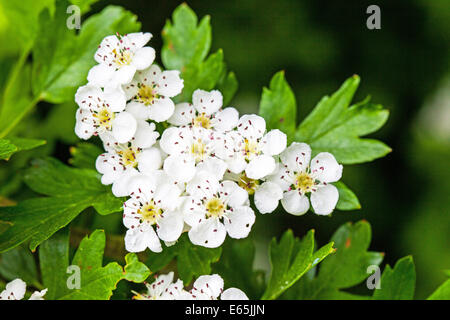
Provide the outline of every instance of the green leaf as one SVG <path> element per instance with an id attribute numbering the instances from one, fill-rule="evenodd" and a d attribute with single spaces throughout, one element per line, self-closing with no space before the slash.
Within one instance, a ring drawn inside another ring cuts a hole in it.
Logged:
<path id="1" fill-rule="evenodd" d="M 353 287 L 359 284 L 368 277 L 367 268 L 372 265 L 379 265 L 384 257 L 382 253 L 367 251 L 371 240 L 371 230 L 370 225 L 363 220 L 354 224 L 348 223 L 340 227 L 330 239 L 334 242 L 337 250 L 335 254 L 327 258 L 319 267 L 318 274 L 312 273 L 310 277 L 305 277 L 301 279 L 288 295 L 288 299 L 304 299 L 308 300 L 337 299 L 367 299 L 371 297 L 354 295 L 341 290 Z"/>
<path id="2" fill-rule="evenodd" d="M 315 243 L 313 230 L 309 231 L 303 239 L 294 238 L 292 231 L 288 230 L 282 236 L 279 243 L 274 238 L 270 245 L 270 258 L 272 269 L 270 279 L 267 287 L 261 299 L 275 299 L 296 282 L 309 270 L 320 262 L 330 254 L 334 252 L 333 245 L 333 241 L 314 252 Z"/>
<path id="3" fill-rule="evenodd" d="M 222 247 L 222 254 L 219 261 L 213 265 L 213 273 L 219 274 L 224 280 L 226 287 L 235 287 L 243 290 L 250 299 L 259 299 L 263 293 L 264 287 L 264 272 L 252 270 L 255 256 L 255 247 L 253 243 L 250 239 L 234 240 L 230 241 L 226 241 Z M 239 268 L 239 272 L 236 272 L 236 268 Z"/>
<path id="4" fill-rule="evenodd" d="M 82 240 L 74 256 L 71 264 L 79 267 L 80 272 L 79 276 L 81 281 L 79 289 L 69 289 L 67 285 L 68 276 L 75 276 L 75 274 L 67 273 L 67 269 L 69 265 L 69 240 L 67 228 L 59 232 L 42 244 L 39 250 L 42 277 L 44 282 L 44 286 L 49 289 L 46 298 L 50 299 L 69 300 L 105 300 L 110 298 L 119 281 L 123 279 L 135 282 L 141 282 L 145 280 L 150 273 L 149 269 L 142 263 L 138 261 L 137 256 L 133 253 L 128 254 L 125 258 L 126 264 L 123 269 L 116 261 L 103 266 L 103 257 L 106 238 L 103 230 L 97 230 Z"/>
<path id="5" fill-rule="evenodd" d="M 147 266 L 139 261 L 138 256 L 134 253 L 128 253 L 125 257 L 126 264 L 124 268 L 125 272 L 125 279 L 133 282 L 140 283 L 145 281 L 151 273 Z"/>
<path id="6" fill-rule="evenodd" d="M 183 3 L 174 10 L 172 17 L 173 23 L 168 19 L 162 32 L 164 42 L 163 47 L 161 52 L 161 56 L 163 63 L 167 69 L 177 69 L 181 71 L 188 65 L 200 65 L 206 57 L 211 47 L 211 37 L 210 16 L 205 16 L 197 26 L 197 16 L 187 4 Z"/>
<path id="7" fill-rule="evenodd" d="M 77 215 L 88 207 L 92 206 L 101 214 L 109 214 L 122 210 L 122 199 L 116 198 L 111 194 L 110 187 L 102 185 L 96 172 L 92 170 L 71 168 L 52 158 L 46 158 L 33 161 L 33 167 L 28 170 L 24 178 L 28 186 L 35 191 L 50 197 L 36 198 L 23 201 L 17 205 L 9 207 L 0 207 L 0 221 L 12 225 L 0 234 L 0 252 L 10 249 L 30 239 L 30 249 L 34 250 L 43 241 L 72 221 Z"/>
<path id="8" fill-rule="evenodd" d="M 354 193 L 342 182 L 341 183 L 340 181 L 333 184 L 337 187 L 339 194 L 339 199 L 336 208 L 339 210 L 351 210 L 360 209 L 361 207 L 360 203 L 358 199 Z"/>
<path id="9" fill-rule="evenodd" d="M 173 22 L 167 21 L 162 32 L 163 40 L 163 47 L 161 53 L 162 61 L 166 69 L 175 69 L 180 70 L 182 79 L 184 80 L 184 87 L 182 93 L 174 99 L 179 102 L 191 101 L 192 93 L 197 89 L 210 90 L 216 87 L 223 90 L 224 98 L 224 105 L 229 103 L 237 89 L 237 82 L 233 73 L 227 73 L 225 64 L 223 60 L 223 53 L 221 49 L 207 57 L 211 47 L 211 29 L 209 16 L 205 16 L 197 25 L 198 20 L 196 14 L 189 8 L 187 4 L 183 3 L 174 10 L 172 17 Z"/>
<path id="10" fill-rule="evenodd" d="M 31 286 L 36 286 L 40 289 L 41 287 L 39 283 L 35 261 L 30 251 L 23 247 L 18 247 L 14 249 L 1 254 L 0 255 L 0 275 L 5 279 L 9 281 L 20 278 L 24 281 Z"/>
<path id="11" fill-rule="evenodd" d="M 309 143 L 315 154 L 325 151 L 332 153 L 340 163 L 347 164 L 351 164 L 367 162 L 384 156 L 392 150 L 383 143 L 377 140 L 371 139 L 361 139 L 360 136 L 364 136 L 377 130 L 386 122 L 389 112 L 380 105 L 371 104 L 367 99 L 361 103 L 349 106 L 360 81 L 359 77 L 355 75 L 344 82 L 340 89 L 334 93 L 331 97 L 325 96 L 307 117 L 299 126 L 296 132 L 295 140 Z"/>
<path id="12" fill-rule="evenodd" d="M 122 34 L 139 31 L 141 25 L 136 20 L 136 16 L 120 7 L 114 6 L 108 6 L 99 13 L 92 16 L 85 20 L 78 35 L 75 30 L 67 29 L 66 25 L 68 1 L 57 1 L 55 14 L 53 15 L 47 10 L 40 15 L 39 22 L 39 34 L 32 52 L 33 56 L 33 70 L 32 79 L 34 96 L 41 96 L 44 100 L 54 103 L 60 103 L 72 100 L 77 88 L 85 83 L 87 74 L 90 68 L 95 65 L 94 54 L 102 39 L 106 36 L 118 32 Z"/>
<path id="13" fill-rule="evenodd" d="M 92 5 L 99 1 L 100 0 L 70 0 L 71 3 L 79 7 L 81 12 L 83 13 L 87 12 L 91 9 L 91 5 Z"/>
<path id="14" fill-rule="evenodd" d="M 225 65 L 223 59 L 223 53 L 220 48 L 216 53 L 211 54 L 205 61 L 197 65 L 193 64 L 186 66 L 182 72 L 181 76 L 184 80 L 184 87 L 182 93 L 177 97 L 177 101 L 190 101 L 193 93 L 196 89 L 211 90 L 216 87 L 220 79 L 220 75 L 225 71 Z"/>
<path id="15" fill-rule="evenodd" d="M 229 72 L 228 75 L 225 71 L 223 75 L 223 76 L 219 81 L 217 85 L 217 89 L 221 91 L 223 95 L 223 106 L 228 106 L 237 91 L 238 87 L 238 82 L 234 73 L 235 72 Z"/>
<path id="16" fill-rule="evenodd" d="M 45 144 L 46 142 L 45 140 L 31 139 L 11 137 L 7 139 L 0 139 L 0 159 L 9 160 L 12 154 L 24 150 L 30 150 Z"/>
<path id="17" fill-rule="evenodd" d="M 0 139 L 0 159 L 8 160 L 12 154 L 18 151 L 18 148 L 8 140 L 4 139 Z"/>
<path id="18" fill-rule="evenodd" d="M 18 43 L 23 47 L 29 46 L 34 40 L 37 34 L 38 26 L 38 17 L 40 12 L 45 8 L 52 8 L 54 4 L 55 0 L 24 0 L 18 1 L 0 0 L 0 11 L 2 12 L 2 16 L 6 19 L 7 28 L 7 32 L 12 37 L 14 37 L 14 41 Z"/>
<path id="19" fill-rule="evenodd" d="M 372 298 L 375 300 L 412 300 L 414 296 L 416 277 L 415 269 L 412 257 L 408 256 L 397 261 L 393 269 L 387 264 L 380 279 L 380 289 L 375 289 Z"/>
<path id="20" fill-rule="evenodd" d="M 74 147 L 70 147 L 70 153 L 72 157 L 69 159 L 69 163 L 74 166 L 78 168 L 95 169 L 95 164 L 97 157 L 104 151 L 96 145 L 89 143 L 83 142 L 78 144 Z"/>
<path id="21" fill-rule="evenodd" d="M 280 71 L 271 78 L 269 89 L 264 86 L 259 108 L 259 115 L 263 117 L 266 121 L 266 126 L 267 130 L 278 129 L 284 132 L 288 137 L 288 142 L 293 141 L 296 125 L 296 112 L 297 110 L 295 97 L 289 85 L 285 79 L 284 71 Z"/>
<path id="22" fill-rule="evenodd" d="M 177 260 L 177 268 L 180 279 L 182 279 L 185 285 L 189 284 L 195 276 L 196 277 L 211 273 L 211 264 L 218 261 L 221 255 L 221 248 L 206 248 L 192 244 L 188 238 L 186 233 L 179 238 L 178 242 L 174 245 L 163 249 L 162 253 L 150 253 L 146 263 L 152 272 L 156 272 L 160 270 L 169 263 L 175 256 Z"/>
<path id="23" fill-rule="evenodd" d="M 68 290 L 66 280 L 68 277 L 67 268 L 69 264 L 69 228 L 63 228 L 41 244 L 39 248 L 39 253 L 40 269 L 42 277 L 43 286 L 48 289 L 45 298 L 49 300 L 53 300 L 67 293 Z"/>
<path id="24" fill-rule="evenodd" d="M 450 300 L 450 279 L 448 279 L 431 294 L 427 299 L 430 300 Z"/>
<path id="25" fill-rule="evenodd" d="M 72 261 L 72 265 L 76 265 L 80 267 L 81 274 L 80 275 L 81 282 L 80 289 L 68 289 L 64 295 L 57 297 L 57 299 L 64 300 L 106 300 L 110 298 L 119 281 L 123 279 L 138 282 L 145 280 L 148 276 L 150 272 L 146 266 L 138 261 L 135 254 L 128 254 L 126 257 L 127 264 L 124 270 L 118 263 L 112 262 L 103 267 L 103 256 L 106 238 L 103 230 L 96 230 L 89 236 L 84 238 L 81 242 L 76 252 Z"/>

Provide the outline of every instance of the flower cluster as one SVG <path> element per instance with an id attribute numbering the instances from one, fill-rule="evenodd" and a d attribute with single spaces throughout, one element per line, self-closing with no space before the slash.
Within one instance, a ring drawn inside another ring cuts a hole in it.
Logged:
<path id="1" fill-rule="evenodd" d="M 200 276 L 194 283 L 192 289 L 188 291 L 184 288 L 183 283 L 180 279 L 174 282 L 173 280 L 174 276 L 173 272 L 168 273 L 170 274 L 157 276 L 151 284 L 146 283 L 147 293 L 132 292 L 136 295 L 132 299 L 139 300 L 219 300 L 248 300 L 248 298 L 244 292 L 236 288 L 229 288 L 224 291 L 224 281 L 218 274 Z"/>
<path id="2" fill-rule="evenodd" d="M 102 140 L 106 152 L 97 157 L 96 166 L 103 184 L 112 186 L 112 193 L 118 197 L 128 197 L 123 206 L 123 223 L 127 230 L 125 237 L 126 250 L 140 253 L 148 248 L 154 252 L 162 252 L 161 240 L 169 246 L 177 241 L 183 232 L 187 232 L 191 243 L 210 248 L 219 247 L 227 236 L 238 239 L 247 237 L 255 221 L 255 214 L 250 204 L 250 198 L 260 213 L 274 212 L 280 202 L 286 211 L 295 215 L 304 214 L 311 206 L 316 214 L 327 215 L 333 211 L 338 201 L 338 191 L 332 183 L 338 181 L 342 174 L 342 167 L 330 153 L 320 153 L 313 158 L 310 147 L 304 143 L 293 143 L 288 148 L 286 134 L 276 129 L 267 131 L 265 119 L 257 115 L 240 115 L 234 107 L 223 107 L 223 98 L 220 91 L 194 90 L 191 102 L 174 103 L 172 99 L 182 92 L 184 84 L 179 71 L 163 70 L 154 63 L 155 49 L 145 46 L 152 36 L 148 33 L 132 33 L 134 34 L 109 36 L 102 41 L 95 55 L 98 64 L 90 70 L 87 85 L 80 87 L 74 97 L 78 105 L 75 132 L 81 139 L 89 139 L 93 134 Z"/>
<path id="3" fill-rule="evenodd" d="M 21 300 L 24 298 L 26 291 L 26 283 L 18 278 L 6 284 L 6 289 L 0 293 L 0 300 Z M 36 291 L 30 296 L 29 300 L 44 300 L 43 298 L 47 291 L 47 289 L 40 291 Z"/>

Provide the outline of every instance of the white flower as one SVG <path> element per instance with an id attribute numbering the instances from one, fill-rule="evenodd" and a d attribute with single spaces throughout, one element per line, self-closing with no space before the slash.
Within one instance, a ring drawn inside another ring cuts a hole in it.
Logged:
<path id="1" fill-rule="evenodd" d="M 160 239 L 165 241 L 172 242 L 177 240 L 182 233 L 184 225 L 183 214 L 178 208 L 181 201 L 180 195 L 181 191 L 167 176 L 163 171 L 158 171 L 148 176 L 141 174 L 130 178 L 128 184 L 128 192 L 131 198 L 124 203 L 123 223 L 128 230 L 125 237 L 125 243 L 127 251 L 134 252 L 139 252 L 143 251 L 147 248 L 154 252 L 161 252 L 162 250 Z"/>
<path id="2" fill-rule="evenodd" d="M 276 169 L 276 163 L 273 156 L 280 154 L 286 147 L 287 139 L 286 134 L 277 129 L 272 130 L 265 134 L 266 126 L 264 118 L 256 115 L 244 115 L 239 120 L 237 127 L 237 132 L 233 131 L 228 134 L 234 139 L 234 152 L 233 156 L 227 159 L 228 167 L 232 173 L 240 173 L 245 170 L 246 175 L 251 179 L 261 179 L 270 174 Z"/>
<path id="3" fill-rule="evenodd" d="M 7 284 L 5 289 L 0 294 L 0 300 L 20 300 L 24 298 L 26 290 L 26 284 L 22 279 L 17 278 Z M 35 291 L 28 300 L 44 300 L 43 297 L 46 293 L 48 289 L 45 289 L 41 291 Z"/>
<path id="4" fill-rule="evenodd" d="M 278 206 L 279 200 L 281 200 L 283 196 L 283 191 L 279 185 L 275 183 L 270 181 L 253 179 L 248 178 L 245 172 L 238 174 L 233 173 L 229 170 L 227 170 L 224 176 L 224 180 L 231 180 L 237 182 L 240 187 L 247 191 L 248 195 L 254 195 L 254 201 L 255 205 L 259 212 L 263 214 L 273 212 Z"/>
<path id="5" fill-rule="evenodd" d="M 115 139 L 121 143 L 129 141 L 135 133 L 137 125 L 136 121 L 132 114 L 124 111 L 126 103 L 126 95 L 120 87 L 106 87 L 102 90 L 101 88 L 90 85 L 86 85 L 79 88 L 75 96 L 75 100 L 79 107 L 76 113 L 76 120 L 75 133 L 82 139 L 88 139 L 93 135 L 103 135 L 109 133 L 113 135 Z"/>
<path id="6" fill-rule="evenodd" d="M 161 275 L 156 278 L 152 284 L 145 283 L 147 290 L 146 294 L 139 293 L 132 291 L 135 295 L 132 299 L 139 300 L 185 300 L 192 299 L 188 292 L 184 289 L 182 281 L 178 279 L 177 281 L 173 283 L 174 272 L 170 272 L 169 274 L 165 275 Z"/>
<path id="7" fill-rule="evenodd" d="M 255 215 L 249 204 L 248 195 L 246 191 L 238 186 L 235 182 L 229 181 L 224 181 L 221 183 L 207 171 L 199 171 L 195 177 L 187 184 L 186 190 L 189 195 L 184 202 L 184 208 L 183 212 L 185 221 L 191 228 L 188 233 L 188 235 L 192 243 L 206 247 L 213 248 L 220 246 L 223 242 L 227 233 L 230 237 L 238 239 L 247 237 L 255 220 Z"/>
<path id="8" fill-rule="evenodd" d="M 216 274 L 211 275 L 204 275 L 199 277 L 193 284 L 193 288 L 190 292 L 194 300 L 218 300 L 220 297 L 220 300 L 249 300 L 245 293 L 241 290 L 236 288 L 230 288 L 224 291 L 223 290 L 224 286 L 224 282 L 222 278 Z"/>
<path id="9" fill-rule="evenodd" d="M 284 191 L 281 202 L 285 210 L 290 213 L 296 215 L 300 215 L 307 212 L 311 203 L 315 213 L 321 215 L 328 215 L 333 211 L 337 203 L 339 195 L 336 187 L 330 183 L 338 181 L 341 178 L 343 167 L 338 164 L 334 156 L 327 152 L 321 152 L 310 161 L 311 157 L 311 150 L 310 146 L 304 143 L 292 143 L 280 156 L 282 164 L 278 170 L 270 179 L 273 182 L 277 183 Z M 310 193 L 310 200 L 306 197 Z"/>
<path id="10" fill-rule="evenodd" d="M 153 62 L 155 58 L 155 50 L 150 47 L 144 47 L 147 42 L 151 39 L 152 35 L 149 33 L 133 33 L 122 36 L 118 34 L 105 37 L 102 41 L 94 56 L 98 64 L 89 71 L 87 78 L 90 84 L 102 87 L 111 84 L 117 85 L 129 83 L 132 79 L 136 71 L 148 68 Z"/>
<path id="11" fill-rule="evenodd" d="M 142 135 L 135 136 L 129 143 L 117 143 L 109 136 L 104 136 L 104 145 L 107 152 L 98 156 L 96 162 L 96 168 L 98 172 L 102 174 L 101 182 L 106 185 L 112 184 L 112 192 L 115 196 L 119 197 L 128 195 L 127 186 L 127 181 L 132 177 L 138 174 L 138 172 L 149 174 L 156 170 L 160 169 L 162 164 L 162 156 L 159 148 L 152 146 L 155 142 L 158 133 L 154 131 L 154 124 L 149 124 L 145 122 L 146 125 L 142 124 L 143 128 L 137 131 L 140 135 L 143 130 Z"/>
<path id="12" fill-rule="evenodd" d="M 163 132 L 160 142 L 160 148 L 169 155 L 164 162 L 164 169 L 168 175 L 180 182 L 187 182 L 191 180 L 195 174 L 197 169 L 202 169 L 207 170 L 218 179 L 221 179 L 227 167 L 226 163 L 222 160 L 231 150 L 225 148 L 226 140 L 226 136 L 220 133 L 205 129 L 201 127 L 170 127 Z"/>
<path id="13" fill-rule="evenodd" d="M 134 115 L 137 119 L 141 119 L 145 120 L 150 119 L 159 122 L 165 121 L 171 117 L 175 109 L 174 102 L 170 99 L 180 93 L 183 88 L 183 80 L 179 77 L 180 72 L 176 70 L 166 71 L 162 71 L 157 65 L 153 64 L 150 68 L 137 72 L 131 83 L 123 86 L 127 96 L 127 100 L 131 100 L 127 105 L 126 110 Z"/>
<path id="14" fill-rule="evenodd" d="M 236 127 L 239 117 L 238 111 L 234 108 L 230 107 L 221 110 L 223 99 L 222 94 L 217 89 L 209 92 L 198 89 L 193 93 L 193 104 L 187 103 L 180 103 L 175 106 L 175 111 L 171 118 L 167 121 L 176 126 L 183 126 L 190 125 L 223 132 L 230 131 Z"/>

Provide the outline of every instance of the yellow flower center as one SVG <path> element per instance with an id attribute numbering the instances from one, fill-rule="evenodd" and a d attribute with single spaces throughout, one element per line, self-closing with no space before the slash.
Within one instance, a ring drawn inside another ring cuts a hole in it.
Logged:
<path id="1" fill-rule="evenodd" d="M 299 190 L 303 193 L 307 193 L 311 191 L 313 186 L 315 185 L 314 180 L 308 173 L 302 172 L 300 172 L 296 175 L 295 180 L 295 185 L 294 183 L 295 188 Z"/>
<path id="2" fill-rule="evenodd" d="M 198 127 L 202 127 L 206 129 L 210 129 L 211 127 L 210 118 L 208 117 L 203 113 L 202 114 L 196 117 L 193 122 L 194 126 Z"/>
<path id="3" fill-rule="evenodd" d="M 250 140 L 246 139 L 244 141 L 244 146 L 243 150 L 245 157 L 246 160 L 249 161 L 256 155 L 259 153 L 259 149 L 257 141 L 253 140 L 249 141 Z"/>
<path id="4" fill-rule="evenodd" d="M 156 206 L 155 202 L 152 200 L 151 202 L 145 205 L 140 209 L 137 212 L 142 215 L 141 216 L 142 221 L 146 221 L 152 225 L 156 224 L 156 223 L 161 215 L 162 214 L 162 210 Z"/>
<path id="5" fill-rule="evenodd" d="M 112 126 L 112 121 L 114 118 L 114 112 L 113 112 L 107 107 L 103 107 L 101 110 L 96 113 L 93 113 L 93 117 L 95 117 L 98 125 L 108 130 L 111 130 Z"/>
<path id="6" fill-rule="evenodd" d="M 113 49 L 112 51 L 115 57 L 114 62 L 118 67 L 120 67 L 124 65 L 128 65 L 130 64 L 132 59 L 132 55 L 130 51 L 128 50 L 120 49 L 118 53 L 116 49 Z"/>
<path id="7" fill-rule="evenodd" d="M 220 218 L 225 211 L 226 208 L 225 205 L 222 200 L 216 197 L 213 198 L 207 201 L 206 206 L 207 215 L 210 216 L 218 217 Z"/>
<path id="8" fill-rule="evenodd" d="M 137 159 L 137 155 L 140 151 L 136 148 L 132 147 L 129 147 L 122 150 L 117 151 L 117 153 L 121 158 L 121 163 L 126 167 L 133 167 L 133 168 L 137 167 L 138 163 Z"/>
<path id="9" fill-rule="evenodd" d="M 153 104 L 154 101 L 157 96 L 153 91 L 154 90 L 150 87 L 143 84 L 140 84 L 138 93 L 137 94 L 136 99 L 147 106 Z"/>
<path id="10" fill-rule="evenodd" d="M 247 191 L 249 195 L 255 194 L 254 193 L 259 184 L 259 181 L 257 180 L 251 179 L 246 176 L 245 172 L 244 172 L 240 174 L 239 177 L 238 185 L 242 188 Z"/>
<path id="11" fill-rule="evenodd" d="M 193 141 L 195 142 L 191 145 L 191 152 L 194 157 L 196 162 L 199 162 L 203 160 L 207 155 L 207 149 L 204 143 L 199 139 L 197 141 Z"/>

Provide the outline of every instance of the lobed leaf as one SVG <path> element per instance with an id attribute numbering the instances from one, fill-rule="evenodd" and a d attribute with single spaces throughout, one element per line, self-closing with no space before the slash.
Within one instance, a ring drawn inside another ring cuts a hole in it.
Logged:
<path id="1" fill-rule="evenodd" d="M 360 81 L 359 77 L 355 75 L 345 81 L 343 85 L 330 97 L 324 96 L 314 109 L 298 127 L 295 137 L 296 141 L 300 141 L 309 143 L 315 154 L 322 152 L 331 152 L 341 164 L 351 164 L 367 162 L 384 156 L 392 150 L 383 143 L 377 140 L 359 138 L 379 129 L 387 120 L 389 113 L 379 105 L 371 104 L 367 99 L 361 103 L 350 106 L 352 99 Z"/>
<path id="2" fill-rule="evenodd" d="M 407 256 L 397 261 L 393 269 L 387 264 L 380 279 L 380 289 L 375 289 L 373 294 L 372 299 L 377 300 L 412 300 L 414 296 L 416 278 L 415 267 L 411 256 Z"/>
<path id="3" fill-rule="evenodd" d="M 92 170 L 71 168 L 52 158 L 34 160 L 32 167 L 25 174 L 24 179 L 27 185 L 36 192 L 49 196 L 50 197 L 35 198 L 22 201 L 18 205 L 9 207 L 0 207 L 0 221 L 9 224 L 8 228 L 0 233 L 0 252 L 10 249 L 30 239 L 30 249 L 35 250 L 38 245 L 69 223 L 80 213 L 91 205 L 101 214 L 109 214 L 122 210 L 122 199 L 116 198 L 112 195 L 109 187 L 101 184 L 96 172 Z"/>
<path id="4" fill-rule="evenodd" d="M 288 230 L 283 235 L 278 243 L 274 238 L 270 245 L 270 259 L 272 267 L 271 275 L 266 289 L 261 299 L 275 299 L 296 282 L 308 271 L 320 262 L 327 256 L 335 251 L 333 247 L 333 241 L 314 252 L 315 243 L 313 230 L 309 231 L 303 239 L 294 238 L 292 231 Z"/>
<path id="5" fill-rule="evenodd" d="M 280 71 L 273 76 L 270 82 L 269 89 L 264 86 L 259 108 L 259 115 L 266 119 L 266 130 L 278 129 L 284 132 L 288 137 L 288 143 L 290 143 L 294 137 L 296 125 L 296 112 L 297 110 L 295 97 L 289 85 L 285 79 L 284 71 Z"/>
<path id="6" fill-rule="evenodd" d="M 175 69 L 181 71 L 181 78 L 184 79 L 184 87 L 182 93 L 174 99 L 178 102 L 182 102 L 191 101 L 192 94 L 196 89 L 211 90 L 215 88 L 223 90 L 224 100 L 224 107 L 230 102 L 237 89 L 237 82 L 233 73 L 227 73 L 222 50 L 220 50 L 208 56 L 211 46 L 211 29 L 209 16 L 205 16 L 198 24 L 198 18 L 194 12 L 187 4 L 183 3 L 175 9 L 172 17 L 172 21 L 168 20 L 167 21 L 162 32 L 163 42 L 163 47 L 161 53 L 162 61 L 166 69 Z"/>

